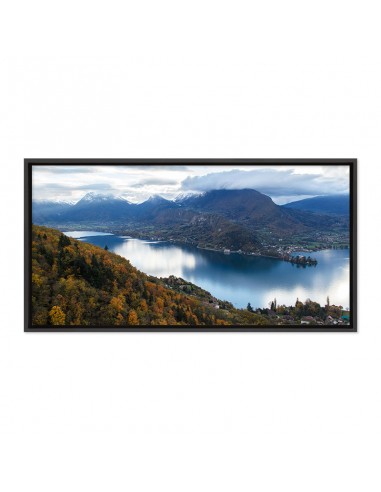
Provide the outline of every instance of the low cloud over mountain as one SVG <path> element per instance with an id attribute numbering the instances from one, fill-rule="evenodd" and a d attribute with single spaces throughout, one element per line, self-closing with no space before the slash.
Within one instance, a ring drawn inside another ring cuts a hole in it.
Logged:
<path id="1" fill-rule="evenodd" d="M 78 201 L 83 197 L 84 191 L 99 192 L 106 192 L 117 196 L 121 195 L 134 203 L 141 203 L 157 193 L 168 200 L 173 200 L 181 193 L 200 193 L 213 190 L 231 190 L 254 189 L 271 197 L 278 205 L 319 195 L 333 195 L 349 193 L 349 166 L 287 166 L 273 165 L 269 166 L 251 165 L 200 165 L 189 166 L 139 166 L 130 165 L 122 166 L 33 166 L 32 179 L 34 200 L 47 200 Z"/>
<path id="2" fill-rule="evenodd" d="M 246 170 L 233 170 L 225 172 L 214 173 L 210 173 L 206 175 L 187 177 L 182 183 L 182 189 L 188 191 L 203 192 L 213 190 L 235 190 L 251 188 L 259 191 L 274 198 L 281 197 L 286 201 L 287 197 L 325 195 L 348 193 L 348 179 L 340 179 L 336 176 L 332 176 L 321 174 L 297 174 L 292 170 L 286 170 L 269 168 L 244 171 Z"/>

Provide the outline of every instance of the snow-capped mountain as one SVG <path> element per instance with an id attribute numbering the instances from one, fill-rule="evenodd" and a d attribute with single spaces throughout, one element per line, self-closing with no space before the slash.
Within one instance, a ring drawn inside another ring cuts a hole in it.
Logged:
<path id="1" fill-rule="evenodd" d="M 112 222 L 127 219 L 130 217 L 133 210 L 136 206 L 132 204 L 122 197 L 108 194 L 89 192 L 76 203 L 67 213 L 64 218 L 66 222 L 72 222 L 76 223 L 100 221 L 101 222 L 105 221 Z"/>
<path id="2" fill-rule="evenodd" d="M 144 205 L 144 204 L 148 205 L 167 204 L 172 204 L 174 203 L 170 200 L 168 200 L 159 195 L 156 194 L 151 196 L 145 201 L 140 204 L 140 205 Z"/>
<path id="3" fill-rule="evenodd" d="M 185 202 L 187 200 L 191 198 L 199 197 L 204 195 L 206 193 L 200 192 L 182 192 L 175 197 L 174 202 L 179 203 Z"/>
<path id="4" fill-rule="evenodd" d="M 166 199 L 159 195 L 153 195 L 142 203 L 138 204 L 136 207 L 136 217 L 140 220 L 151 220 L 159 214 L 167 210 L 178 208 L 178 205 L 174 202 Z"/>
<path id="5" fill-rule="evenodd" d="M 131 203 L 123 197 L 111 194 L 106 194 L 91 192 L 89 192 L 77 202 L 77 206 L 80 203 L 87 203 L 108 202 L 115 202 L 115 201 Z"/>
<path id="6" fill-rule="evenodd" d="M 148 202 L 158 202 L 169 201 L 161 196 L 161 195 L 156 194 L 151 196 L 145 201 Z"/>

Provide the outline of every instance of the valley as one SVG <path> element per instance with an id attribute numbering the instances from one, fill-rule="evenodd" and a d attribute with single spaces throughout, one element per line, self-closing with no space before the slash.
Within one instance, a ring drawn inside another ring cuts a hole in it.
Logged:
<path id="1" fill-rule="evenodd" d="M 176 243 L 189 244 L 202 248 L 253 255 L 274 257 L 290 261 L 292 253 L 300 250 L 311 252 L 329 248 L 349 248 L 349 217 L 345 215 L 315 212 L 276 205 L 269 197 L 254 190 L 216 190 L 202 195 L 192 196 L 172 201 L 157 196 L 139 204 L 131 203 L 124 199 L 90 193 L 75 204 L 35 203 L 33 209 L 33 223 L 47 225 L 63 230 L 75 230 L 88 229 L 145 239 L 166 240 Z"/>

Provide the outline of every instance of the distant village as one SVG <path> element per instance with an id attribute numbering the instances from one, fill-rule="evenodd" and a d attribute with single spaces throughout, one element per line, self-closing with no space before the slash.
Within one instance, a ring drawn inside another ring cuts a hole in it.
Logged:
<path id="1" fill-rule="evenodd" d="M 329 325 L 334 326 L 345 326 L 350 324 L 350 313 L 349 309 L 345 309 L 341 306 L 337 306 L 329 304 L 329 299 L 327 296 L 327 303 L 324 307 L 317 303 L 308 299 L 303 303 L 297 300 L 294 306 L 290 306 L 286 307 L 285 305 L 278 306 L 276 300 L 272 301 L 269 308 L 252 310 L 255 313 L 268 316 L 274 324 L 285 325 L 283 324 L 296 325 L 308 325 L 325 326 Z M 250 302 L 246 309 L 251 310 Z"/>
<path id="2" fill-rule="evenodd" d="M 346 310 L 340 309 L 340 314 L 335 316 L 328 315 L 324 318 L 319 316 L 303 316 L 299 318 L 298 316 L 295 317 L 289 314 L 279 315 L 271 310 L 267 310 L 267 314 L 274 322 L 274 324 L 278 324 L 282 325 L 285 324 L 316 325 L 320 326 L 324 325 L 343 326 L 350 324 L 350 313 Z M 260 312 L 264 310 L 256 310 L 255 312 L 258 314 L 265 314 Z"/>

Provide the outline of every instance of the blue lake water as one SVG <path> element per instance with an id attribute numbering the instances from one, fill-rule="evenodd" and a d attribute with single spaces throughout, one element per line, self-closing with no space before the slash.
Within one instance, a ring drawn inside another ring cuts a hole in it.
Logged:
<path id="1" fill-rule="evenodd" d="M 166 277 L 170 275 L 181 277 L 205 289 L 220 299 L 230 301 L 237 307 L 246 307 L 249 301 L 253 308 L 266 307 L 276 297 L 278 304 L 293 305 L 298 297 L 302 302 L 309 298 L 324 305 L 329 295 L 331 304 L 349 307 L 349 250 L 325 250 L 307 254 L 318 260 L 318 265 L 304 268 L 276 259 L 224 253 L 199 249 L 193 246 L 173 244 L 169 242 L 148 241 L 87 231 L 72 231 L 65 234 L 101 247 L 107 245 L 110 250 L 127 259 L 142 272 L 159 277 Z"/>

